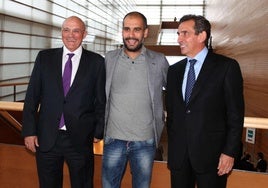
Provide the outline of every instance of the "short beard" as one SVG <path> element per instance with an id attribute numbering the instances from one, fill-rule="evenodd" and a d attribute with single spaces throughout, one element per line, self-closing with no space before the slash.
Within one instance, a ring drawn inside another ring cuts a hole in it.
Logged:
<path id="1" fill-rule="evenodd" d="M 128 46 L 126 44 L 125 40 L 123 40 L 124 46 L 128 51 L 132 52 L 136 52 L 140 50 L 142 48 L 143 44 L 144 43 L 140 43 L 137 47 L 132 49 L 128 48 Z"/>

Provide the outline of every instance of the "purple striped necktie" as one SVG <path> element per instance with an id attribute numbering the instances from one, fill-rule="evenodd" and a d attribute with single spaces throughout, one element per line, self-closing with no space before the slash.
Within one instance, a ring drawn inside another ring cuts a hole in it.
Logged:
<path id="1" fill-rule="evenodd" d="M 64 92 L 64 96 L 66 96 L 70 88 L 71 81 L 72 69 L 72 59 L 71 61 L 72 57 L 76 54 L 72 53 L 68 53 L 67 55 L 69 56 L 67 61 L 65 65 L 64 71 L 62 79 Z M 61 128 L 65 125 L 64 118 L 63 114 L 62 113 L 61 118 L 59 128 Z"/>

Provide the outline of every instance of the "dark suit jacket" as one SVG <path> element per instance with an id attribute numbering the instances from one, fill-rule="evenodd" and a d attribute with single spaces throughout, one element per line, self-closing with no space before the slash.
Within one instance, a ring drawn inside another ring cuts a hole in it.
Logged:
<path id="1" fill-rule="evenodd" d="M 72 141 L 78 151 L 90 152 L 88 150 L 92 150 L 93 144 L 93 137 L 99 138 L 103 138 L 105 102 L 105 71 L 104 58 L 97 54 L 83 49 L 79 65 L 76 76 L 66 97 L 64 97 L 62 82 L 62 60 L 63 48 L 57 48 L 40 51 L 37 57 L 32 73 L 26 95 L 23 112 L 23 123 L 22 136 L 28 136 L 37 135 L 41 151 L 47 151 L 52 148 L 56 141 L 61 114 L 64 113 L 66 127 L 70 135 Z M 37 113 L 39 105 L 40 105 L 39 113 Z"/>
<path id="2" fill-rule="evenodd" d="M 266 172 L 267 167 L 267 163 L 266 160 L 262 159 L 257 162 L 256 170 L 260 172 Z"/>
<path id="3" fill-rule="evenodd" d="M 171 66 L 168 71 L 166 103 L 167 107 L 168 155 L 168 165 L 171 170 L 176 170 L 181 168 L 185 154 L 189 156 L 194 169 L 201 172 L 217 168 L 219 157 L 221 153 L 234 157 L 239 150 L 242 132 L 244 116 L 243 81 L 239 65 L 235 60 L 213 53 L 209 52 L 205 60 L 195 84 L 192 93 L 188 106 L 185 105 L 182 94 L 182 86 L 184 73 L 187 60 L 185 59 Z"/>

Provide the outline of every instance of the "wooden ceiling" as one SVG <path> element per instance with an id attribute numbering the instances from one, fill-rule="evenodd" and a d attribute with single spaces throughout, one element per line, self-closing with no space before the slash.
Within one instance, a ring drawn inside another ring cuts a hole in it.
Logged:
<path id="1" fill-rule="evenodd" d="M 244 80 L 244 89 L 246 109 L 246 116 L 260 117 L 264 117 L 268 118 L 268 0 L 207 0 L 206 13 L 206 18 L 212 23 L 212 46 L 215 52 L 234 58 L 239 62 L 242 72 Z M 147 47 L 154 50 L 162 52 L 167 55 L 180 55 L 180 51 L 178 46 L 162 46 L 160 47 L 147 45 Z M 162 27 L 171 29 L 175 27 L 172 23 L 162 23 Z M 148 31 L 154 33 L 159 32 L 156 28 Z M 176 34 L 176 29 L 173 33 Z"/>
<path id="2" fill-rule="evenodd" d="M 268 0 L 223 0 L 207 0 L 206 15 L 207 19 L 209 19 L 212 25 L 212 29 L 213 43 L 214 47 L 218 52 L 236 56 L 242 54 L 246 54 L 260 52 L 267 53 L 268 47 Z"/>
<path id="3" fill-rule="evenodd" d="M 207 19 L 211 22 L 212 26 L 213 46 L 216 52 L 235 58 L 240 64 L 244 80 L 244 89 L 246 109 L 246 116 L 264 117 L 268 117 L 268 0 L 207 0 L 206 15 Z"/>

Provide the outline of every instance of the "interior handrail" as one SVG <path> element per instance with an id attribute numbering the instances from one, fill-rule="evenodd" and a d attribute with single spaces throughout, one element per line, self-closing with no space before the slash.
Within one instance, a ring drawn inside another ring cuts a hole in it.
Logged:
<path id="1" fill-rule="evenodd" d="M 16 102 L 4 101 L 0 101 L 0 110 L 15 111 L 22 111 L 23 109 L 23 104 L 25 103 L 21 102 Z"/>
<path id="2" fill-rule="evenodd" d="M 255 128 L 264 129 L 268 129 L 268 118 L 252 117 L 245 117 L 244 120 L 244 127 L 247 128 Z"/>
<path id="3" fill-rule="evenodd" d="M 0 87 L 14 86 L 21 85 L 26 85 L 30 82 L 13 82 L 15 83 L 11 82 L 2 82 L 1 84 L 0 82 Z"/>
<path id="4" fill-rule="evenodd" d="M 16 100 L 17 93 L 17 86 L 28 85 L 28 82 L 0 82 L 0 87 L 13 87 L 13 101 L 15 101 L 16 103 L 17 99 Z M 0 96 L 0 98 L 5 97 L 7 96 Z"/>
<path id="5" fill-rule="evenodd" d="M 252 117 L 245 117 L 244 120 L 244 127 L 247 128 L 255 128 L 264 129 L 268 129 L 268 118 Z M 16 102 L 0 101 L 0 110 L 20 111 L 24 110 L 23 109 L 23 102 Z"/>
<path id="6" fill-rule="evenodd" d="M 14 131 L 15 129 L 16 133 L 20 135 L 22 130 L 22 126 L 20 122 L 19 122 L 9 113 L 7 112 L 9 111 L 1 110 L 0 111 L 0 116 L 4 118 L 4 120 L 8 123 L 6 124 L 10 126 L 8 127 L 11 127 Z"/>

